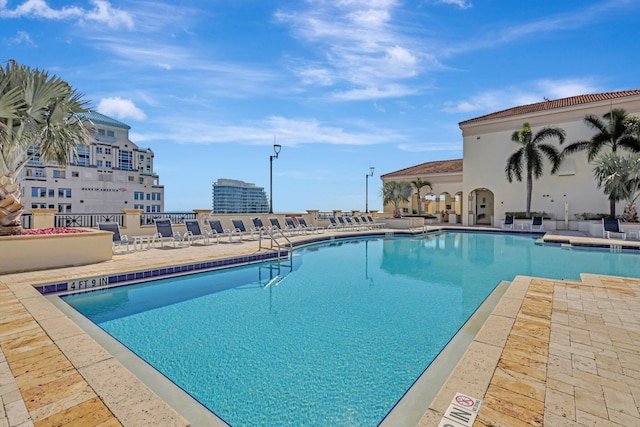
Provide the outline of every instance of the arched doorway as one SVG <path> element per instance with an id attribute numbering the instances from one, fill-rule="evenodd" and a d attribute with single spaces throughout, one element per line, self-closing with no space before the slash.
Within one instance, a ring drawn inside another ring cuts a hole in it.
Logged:
<path id="1" fill-rule="evenodd" d="M 449 192 L 444 192 L 439 195 L 438 199 L 437 210 L 441 215 L 441 221 L 445 223 L 449 223 L 449 214 L 453 213 L 453 199 Z"/>
<path id="2" fill-rule="evenodd" d="M 486 188 L 477 188 L 470 192 L 468 196 L 469 213 L 469 225 L 479 224 L 480 225 L 493 225 L 494 207 L 494 195 L 492 191 Z"/>

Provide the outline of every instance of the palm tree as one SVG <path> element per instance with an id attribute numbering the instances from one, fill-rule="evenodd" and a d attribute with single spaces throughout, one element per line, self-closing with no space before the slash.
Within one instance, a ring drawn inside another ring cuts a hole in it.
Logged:
<path id="1" fill-rule="evenodd" d="M 22 229 L 20 220 L 23 210 L 17 176 L 30 160 L 38 157 L 43 163 L 54 162 L 61 166 L 66 166 L 77 153 L 77 145 L 86 145 L 89 135 L 78 114 L 86 111 L 87 102 L 82 100 L 82 96 L 67 83 L 54 75 L 10 61 L 5 68 L 0 67 L 0 235 L 20 234 Z"/>
<path id="2" fill-rule="evenodd" d="M 602 121 L 599 117 L 592 115 L 585 116 L 584 120 L 588 127 L 593 129 L 598 132 L 588 141 L 577 141 L 565 147 L 562 153 L 564 155 L 586 150 L 588 151 L 588 161 L 592 162 L 599 153 L 605 146 L 609 146 L 612 152 L 616 152 L 618 148 L 625 148 L 631 151 L 636 152 L 640 151 L 640 142 L 633 136 L 633 126 L 632 122 L 624 109 L 613 109 L 602 116 L 607 122 Z"/>
<path id="3" fill-rule="evenodd" d="M 411 185 L 415 188 L 417 193 L 418 207 L 418 215 L 422 214 L 421 213 L 421 188 L 427 186 L 432 190 L 432 186 L 430 182 L 426 181 L 422 181 L 421 177 L 417 177 L 416 180 L 410 182 Z"/>
<path id="4" fill-rule="evenodd" d="M 634 152 L 640 151 L 640 141 L 634 135 L 634 125 L 633 118 L 629 117 L 624 109 L 613 109 L 602 116 L 607 122 L 606 123 L 598 117 L 594 115 L 589 115 L 585 116 L 584 120 L 586 124 L 597 132 L 589 141 L 577 141 L 565 147 L 562 153 L 564 155 L 586 150 L 588 151 L 588 161 L 592 162 L 605 146 L 610 147 L 612 153 L 616 153 L 618 148 L 624 148 Z M 615 218 L 615 200 L 610 198 L 610 216 Z"/>
<path id="5" fill-rule="evenodd" d="M 609 199 L 613 204 L 615 209 L 615 203 L 620 200 L 628 200 L 625 209 L 624 219 L 628 221 L 637 221 L 637 212 L 634 205 L 635 202 L 640 195 L 640 155 L 631 155 L 628 157 L 622 157 L 615 153 L 608 153 L 599 156 L 595 163 L 594 174 L 597 181 L 598 188 L 603 187 L 605 194 L 609 195 Z M 615 219 L 615 210 L 614 210 L 611 217 Z"/>
<path id="6" fill-rule="evenodd" d="M 390 181 L 385 183 L 382 189 L 382 196 L 384 205 L 391 203 L 394 207 L 393 216 L 397 218 L 401 216 L 400 210 L 399 206 L 400 202 L 407 201 L 411 195 L 412 191 L 411 183 L 404 181 Z"/>
<path id="7" fill-rule="evenodd" d="M 531 201 L 533 181 L 534 176 L 537 179 L 541 177 L 543 172 L 543 156 L 545 156 L 552 162 L 552 167 L 551 174 L 557 172 L 561 162 L 561 156 L 559 151 L 552 145 L 544 143 L 545 140 L 552 138 L 558 138 L 560 143 L 564 142 L 565 136 L 564 130 L 560 128 L 546 127 L 542 129 L 534 135 L 533 134 L 529 123 L 524 123 L 522 128 L 518 131 L 514 131 L 512 135 L 511 140 L 521 145 L 519 149 L 508 158 L 505 170 L 508 181 L 511 183 L 515 177 L 519 182 L 522 181 L 523 169 L 526 169 L 527 189 L 526 212 L 527 216 L 530 216 L 531 210 Z"/>

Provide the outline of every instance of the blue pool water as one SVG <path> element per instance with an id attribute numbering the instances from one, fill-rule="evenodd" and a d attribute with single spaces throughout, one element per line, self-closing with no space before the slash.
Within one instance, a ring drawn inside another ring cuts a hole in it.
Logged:
<path id="1" fill-rule="evenodd" d="M 478 233 L 445 233 L 424 238 L 400 238 L 359 240 L 319 244 L 295 251 L 293 262 L 268 263 L 67 296 L 63 299 L 174 382 L 231 425 L 298 425 L 373 426 L 378 424 L 501 280 L 512 280 L 516 274 L 577 280 L 582 272 L 640 277 L 639 255 L 585 250 L 572 250 L 535 245 L 531 236 Z"/>

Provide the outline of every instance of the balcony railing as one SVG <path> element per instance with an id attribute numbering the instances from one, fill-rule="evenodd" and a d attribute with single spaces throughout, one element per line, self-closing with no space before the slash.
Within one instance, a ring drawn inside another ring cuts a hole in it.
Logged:
<path id="1" fill-rule="evenodd" d="M 161 213 L 145 213 L 141 214 L 140 219 L 140 225 L 151 225 L 155 224 L 155 219 L 169 219 L 172 224 L 176 224 L 183 223 L 185 219 L 196 219 L 196 213 L 192 212 L 165 212 Z"/>
<path id="2" fill-rule="evenodd" d="M 85 214 L 77 214 L 59 213 L 55 215 L 55 227 L 77 227 L 98 228 L 98 223 L 105 222 L 112 222 L 117 223 L 121 226 L 124 226 L 124 214 L 120 213 L 107 213 Z"/>

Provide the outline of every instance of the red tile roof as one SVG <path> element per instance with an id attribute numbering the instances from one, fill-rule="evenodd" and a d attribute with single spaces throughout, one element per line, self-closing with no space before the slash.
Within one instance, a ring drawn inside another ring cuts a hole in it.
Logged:
<path id="1" fill-rule="evenodd" d="M 451 159 L 453 160 L 448 160 L 428 162 L 389 173 L 380 176 L 384 178 L 412 175 L 427 175 L 443 173 L 448 173 L 463 172 L 463 159 Z"/>
<path id="2" fill-rule="evenodd" d="M 474 118 L 458 123 L 461 125 L 493 119 L 514 116 L 536 112 L 585 104 L 622 98 L 632 96 L 636 96 L 640 95 L 640 90 L 626 90 L 628 91 L 610 92 L 576 96 L 554 100 L 547 100 L 538 103 L 519 106 Z"/>

